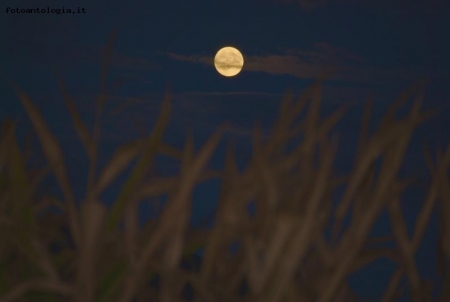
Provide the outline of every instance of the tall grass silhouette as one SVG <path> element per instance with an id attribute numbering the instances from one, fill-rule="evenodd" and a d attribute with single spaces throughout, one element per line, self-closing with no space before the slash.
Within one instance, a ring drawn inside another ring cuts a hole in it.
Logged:
<path id="1" fill-rule="evenodd" d="M 38 137 L 47 166 L 37 170 L 28 168 L 29 155 L 35 150 L 21 150 L 16 137 L 16 123 L 4 120 L 0 142 L 0 301 L 260 301 L 267 302 L 290 301 L 359 301 L 348 285 L 347 277 L 380 257 L 388 257 L 398 265 L 381 300 L 396 301 L 405 294 L 399 282 L 406 276 L 412 301 L 432 301 L 431 291 L 419 274 L 414 256 L 421 242 L 433 211 L 438 208 L 441 230 L 439 243 L 442 290 L 439 294 L 440 301 L 450 301 L 450 184 L 449 180 L 450 146 L 438 153 L 434 162 L 429 151 L 423 151 L 432 178 L 412 235 L 408 235 L 400 194 L 415 182 L 414 178 L 398 179 L 398 173 L 411 137 L 416 127 L 430 117 L 432 113 L 420 111 L 424 95 L 424 83 L 420 81 L 411 86 L 388 110 L 374 133 L 369 136 L 370 102 L 366 107 L 360 130 L 360 137 L 353 170 L 346 176 L 335 175 L 333 166 L 340 137 L 332 129 L 345 114 L 346 108 L 342 107 L 324 119 L 319 119 L 322 79 L 307 89 L 298 100 L 288 93 L 282 100 L 279 114 L 268 139 L 262 140 L 262 130 L 256 125 L 252 141 L 253 156 L 243 171 L 239 171 L 235 158 L 235 145 L 228 144 L 224 169 L 220 172 L 207 170 L 208 163 L 222 138 L 225 127 L 219 128 L 196 153 L 191 133 L 187 137 L 182 151 L 164 143 L 163 136 L 171 112 L 171 95 L 167 92 L 154 127 L 148 136 L 123 145 L 116 150 L 106 166 L 98 168 L 98 151 L 103 109 L 106 99 L 105 86 L 108 62 L 112 48 L 113 37 L 106 50 L 93 130 L 85 125 L 61 78 L 59 82 L 63 98 L 90 162 L 86 195 L 80 204 L 76 202 L 61 147 L 30 97 L 18 87 L 14 86 Z M 196 229 L 189 225 L 193 190 L 199 182 L 216 177 L 221 179 L 221 190 L 213 228 Z M 384 209 L 388 210 L 395 246 L 391 248 L 374 248 L 367 245 L 373 225 Z M 140 227 L 138 221 L 138 206 L 145 198 L 166 195 L 169 199 L 161 214 Z M 171 177 L 148 177 L 158 153 L 170 156 L 181 162 L 179 175 Z M 100 196 L 131 164 L 132 169 L 110 210 L 101 202 Z M 53 174 L 62 193 L 62 201 L 51 195 L 38 194 L 40 186 L 49 173 Z M 395 114 L 413 96 L 414 101 L 406 117 L 397 120 Z M 336 207 L 332 204 L 333 193 L 342 185 L 345 189 Z M 41 212 L 49 206 L 58 206 L 60 213 Z M 291 149 L 286 147 L 300 135 L 303 139 Z M 254 214 L 247 211 L 250 203 L 254 205 Z M 305 109 L 305 119 L 297 118 Z M 345 227 L 345 218 L 350 216 L 350 223 Z M 195 256 L 200 248 L 203 252 L 202 257 Z M 197 262 L 189 268 L 189 259 Z"/>

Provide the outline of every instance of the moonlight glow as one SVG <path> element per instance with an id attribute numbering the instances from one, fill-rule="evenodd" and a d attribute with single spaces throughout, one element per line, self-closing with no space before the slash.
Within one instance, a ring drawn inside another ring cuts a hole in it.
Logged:
<path id="1" fill-rule="evenodd" d="M 216 54 L 214 60 L 214 64 L 217 71 L 222 75 L 228 77 L 234 76 L 238 74 L 241 70 L 244 64 L 244 59 L 240 51 L 235 48 L 231 47 L 224 47 L 219 50 Z"/>

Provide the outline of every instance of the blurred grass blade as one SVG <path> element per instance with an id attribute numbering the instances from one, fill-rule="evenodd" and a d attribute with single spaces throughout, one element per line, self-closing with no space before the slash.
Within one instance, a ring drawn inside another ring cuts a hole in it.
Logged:
<path id="1" fill-rule="evenodd" d="M 125 261 L 121 261 L 113 265 L 111 269 L 107 273 L 99 282 L 98 291 L 98 297 L 95 301 L 103 302 L 107 302 L 111 301 L 114 295 L 117 295 L 117 293 L 120 288 L 121 282 L 125 276 L 128 266 Z"/>
<path id="2" fill-rule="evenodd" d="M 55 175 L 61 189 L 68 204 L 68 208 L 70 220 L 70 224 L 72 235 L 76 244 L 80 243 L 80 230 L 77 210 L 75 204 L 75 199 L 71 188 L 64 161 L 63 154 L 55 136 L 52 134 L 38 109 L 28 96 L 19 89 L 16 85 L 12 84 L 16 91 L 30 119 L 37 134 L 44 153 Z"/>
<path id="3" fill-rule="evenodd" d="M 99 242 L 101 241 L 102 229 L 106 210 L 105 206 L 96 201 L 84 202 L 82 206 L 82 216 L 83 238 L 80 252 L 80 261 L 78 271 L 78 284 L 81 291 L 81 301 L 85 301 L 87 302 L 94 301 L 94 297 L 97 283 L 96 277 L 96 273 Z"/>
<path id="4" fill-rule="evenodd" d="M 354 226 L 346 233 L 346 237 L 341 244 L 340 253 L 343 259 L 338 268 L 334 273 L 327 288 L 320 297 L 319 302 L 329 302 L 337 291 L 350 267 L 351 263 L 360 250 L 364 241 L 377 217 L 385 205 L 392 184 L 396 177 L 414 128 L 423 120 L 424 116 L 420 111 L 420 106 L 423 99 L 423 89 L 421 89 L 410 111 L 409 115 L 404 121 L 399 123 L 401 134 L 399 138 L 388 150 L 383 161 L 378 181 L 374 189 L 370 206 L 366 211 L 363 216 L 353 223 Z"/>
<path id="5" fill-rule="evenodd" d="M 414 250 L 408 237 L 407 228 L 403 216 L 401 208 L 400 201 L 396 198 L 390 202 L 388 207 L 390 215 L 392 228 L 396 238 L 398 246 L 402 255 L 403 260 L 405 268 L 409 281 L 411 288 L 411 297 L 414 297 L 413 300 L 419 301 L 421 284 L 420 283 L 420 277 L 416 265 L 414 257 Z"/>
<path id="6" fill-rule="evenodd" d="M 171 95 L 167 93 L 163 101 L 162 109 L 151 134 L 145 143 L 144 153 L 135 166 L 130 176 L 127 180 L 112 208 L 106 223 L 107 229 L 109 231 L 113 230 L 118 224 L 121 218 L 126 202 L 142 183 L 152 164 L 157 151 L 163 137 L 164 132 L 169 120 L 171 105 Z"/>
<path id="7" fill-rule="evenodd" d="M 121 146 L 115 151 L 111 159 L 106 165 L 100 174 L 96 188 L 96 194 L 101 194 L 116 178 L 137 156 L 140 150 L 142 149 L 138 142 L 132 142 Z"/>
<path id="8" fill-rule="evenodd" d="M 13 209 L 11 214 L 17 224 L 21 225 L 24 232 L 30 232 L 32 237 L 36 231 L 36 225 L 33 213 L 32 202 L 33 192 L 31 192 L 31 187 L 30 182 L 26 168 L 26 162 L 25 162 L 21 151 L 15 140 L 13 140 L 10 146 L 9 167 L 9 175 L 11 196 L 12 200 L 11 201 Z"/>
<path id="9" fill-rule="evenodd" d="M 105 166 L 99 175 L 95 189 L 96 194 L 100 194 L 116 179 L 143 150 L 145 146 L 145 139 L 139 139 L 122 145 L 116 149 L 113 155 L 109 161 Z M 161 142 L 157 149 L 159 153 L 178 159 L 181 159 L 181 152 L 178 150 Z"/>
<path id="10" fill-rule="evenodd" d="M 237 201 L 235 197 L 236 187 L 239 177 L 239 172 L 235 157 L 235 141 L 233 140 L 227 145 L 226 152 L 225 162 L 218 203 L 216 212 L 217 216 L 215 220 L 215 226 L 209 233 L 207 239 L 200 273 L 203 281 L 209 280 L 212 271 L 214 266 L 218 251 L 221 249 L 221 245 L 225 239 L 222 232 L 231 225 L 237 225 L 238 219 L 236 212 L 237 210 L 230 201 Z"/>
<path id="11" fill-rule="evenodd" d="M 379 124 L 379 128 L 384 128 L 388 127 L 389 123 L 392 123 L 395 119 L 395 114 L 407 101 L 413 94 L 420 85 L 423 84 L 423 81 L 418 81 L 414 83 L 406 90 L 401 92 L 400 96 L 398 97 L 396 101 L 389 105 L 387 112 L 385 114 L 381 120 Z"/>
<path id="12" fill-rule="evenodd" d="M 92 160 L 94 151 L 93 148 L 92 138 L 91 137 L 88 129 L 77 110 L 72 98 L 67 91 L 67 88 L 60 74 L 57 74 L 57 77 L 60 88 L 64 102 L 68 110 L 73 122 L 76 132 L 82 143 L 84 147 L 89 158 Z"/>
<path id="13" fill-rule="evenodd" d="M 0 172 L 1 172 L 7 163 L 8 153 L 8 151 L 10 147 L 13 142 L 15 135 L 16 124 L 11 121 L 12 120 L 6 119 L 2 124 L 2 131 L 0 139 Z"/>
<path id="14" fill-rule="evenodd" d="M 88 175 L 87 188 L 87 195 L 91 196 L 95 191 L 94 185 L 98 167 L 97 168 L 98 160 L 98 152 L 100 137 L 103 111 L 105 102 L 107 97 L 106 92 L 106 87 L 108 67 L 113 53 L 113 43 L 114 43 L 117 31 L 113 30 L 110 35 L 110 37 L 104 53 L 100 78 L 99 89 L 98 97 L 97 98 L 92 137 L 92 147 L 90 153 L 90 159 Z M 92 200 L 89 197 L 88 200 Z"/>
<path id="15" fill-rule="evenodd" d="M 373 107 L 373 97 L 371 98 L 365 102 L 362 116 L 360 129 L 358 142 L 357 151 L 357 160 L 360 158 L 363 151 L 363 147 L 368 143 L 369 133 L 370 122 L 370 118 Z"/>
<path id="16" fill-rule="evenodd" d="M 164 267 L 170 271 L 179 260 L 182 254 L 182 235 L 185 231 L 188 221 L 191 199 L 192 190 L 220 140 L 225 129 L 221 129 L 212 135 L 199 152 L 198 156 L 190 163 L 182 163 L 182 167 L 188 167 L 181 176 L 182 178 L 179 184 L 179 188 L 173 192 L 173 194 L 160 219 L 160 223 L 152 237 L 145 245 L 132 273 L 127 280 L 126 287 L 118 301 L 129 301 L 135 293 L 138 282 L 142 277 L 144 271 L 157 247 L 164 243 L 169 243 L 173 250 L 167 251 L 164 260 Z M 184 160 L 188 160 L 192 156 L 193 148 L 192 138 L 188 138 L 183 156 Z M 167 291 L 163 291 L 162 298 L 166 297 L 171 294 Z M 169 233 L 176 236 L 167 238 Z"/>

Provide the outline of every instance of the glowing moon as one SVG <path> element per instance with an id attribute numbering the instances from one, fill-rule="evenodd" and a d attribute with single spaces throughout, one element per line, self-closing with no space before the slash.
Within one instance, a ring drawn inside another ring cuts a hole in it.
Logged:
<path id="1" fill-rule="evenodd" d="M 214 64 L 217 71 L 222 75 L 227 77 L 231 77 L 237 75 L 241 70 L 244 64 L 244 59 L 240 51 L 233 47 L 224 47 L 219 50 L 216 54 L 214 60 Z"/>

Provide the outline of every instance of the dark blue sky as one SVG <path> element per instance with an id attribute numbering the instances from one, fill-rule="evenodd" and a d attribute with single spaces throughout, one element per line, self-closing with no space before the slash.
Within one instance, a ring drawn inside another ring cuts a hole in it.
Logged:
<path id="1" fill-rule="evenodd" d="M 441 116 L 419 128 L 405 159 L 404 174 L 426 172 L 421 153 L 421 140 L 427 138 L 432 144 L 448 142 L 450 125 L 449 113 L 450 43 L 450 2 L 445 0 L 383 1 L 354 0 L 316 1 L 297 0 L 163 1 L 64 1 L 27 1 L 6 1 L 1 19 L 2 49 L 1 87 L 2 97 L 0 120 L 8 116 L 19 117 L 21 131 L 30 127 L 16 94 L 8 85 L 8 80 L 18 84 L 38 104 L 65 150 L 73 184 L 81 198 L 86 181 L 87 159 L 74 131 L 58 90 L 55 72 L 60 71 L 86 123 L 91 124 L 95 96 L 97 92 L 102 54 L 111 30 L 116 27 L 117 33 L 109 76 L 109 84 L 120 83 L 119 87 L 111 88 L 102 140 L 101 162 L 105 164 L 115 146 L 137 137 L 136 123 L 149 130 L 159 109 L 161 98 L 168 84 L 173 88 L 174 108 L 165 141 L 181 148 L 188 128 L 192 126 L 197 147 L 224 122 L 229 121 L 232 128 L 224 138 L 238 138 L 238 157 L 243 163 L 252 150 L 246 142 L 250 137 L 254 123 L 259 120 L 267 132 L 273 121 L 282 95 L 289 88 L 297 95 L 325 71 L 333 71 L 324 87 L 323 113 L 327 114 L 342 104 L 352 101 L 357 102 L 339 125 L 341 143 L 336 164 L 338 171 L 350 170 L 359 127 L 362 104 L 370 96 L 374 97 L 374 116 L 378 117 L 393 100 L 416 80 L 425 77 L 429 78 L 424 104 L 424 108 L 438 108 Z M 226 79 L 217 73 L 212 64 L 216 51 L 227 44 L 238 48 L 244 55 L 244 68 L 238 76 Z M 195 220 L 213 209 L 219 183 L 214 181 L 201 185 L 195 194 L 194 212 Z M 86 14 L 6 14 L 6 8 L 37 8 L 85 8 Z M 419 250 L 423 274 L 433 274 L 427 267 L 434 265 L 432 249 Z M 407 206 L 408 220 L 413 222 L 421 201 L 413 198 Z M 221 142 L 211 166 L 220 168 L 223 160 L 225 142 Z M 172 162 L 162 159 L 159 165 L 162 174 L 176 172 L 177 166 Z M 375 229 L 378 234 L 391 232 L 385 220 L 380 220 Z M 387 274 L 379 285 L 366 280 L 366 286 L 382 291 L 387 281 Z M 112 111 L 126 101 L 130 104 L 121 114 L 111 115 Z M 432 243 L 434 234 L 427 239 Z"/>

